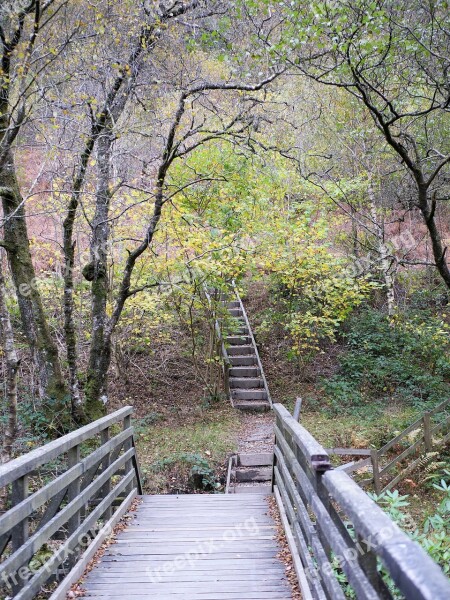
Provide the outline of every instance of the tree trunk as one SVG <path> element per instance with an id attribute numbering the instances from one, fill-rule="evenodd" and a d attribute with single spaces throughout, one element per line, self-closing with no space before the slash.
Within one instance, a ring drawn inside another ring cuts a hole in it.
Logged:
<path id="1" fill-rule="evenodd" d="M 109 235 L 109 214 L 111 195 L 110 191 L 111 161 L 113 139 L 112 130 L 108 126 L 99 138 L 97 149 L 98 181 L 96 196 L 96 209 L 93 224 L 93 229 L 91 245 L 91 262 L 84 270 L 84 275 L 92 281 L 91 289 L 92 299 L 92 322 L 91 341 L 86 388 L 86 404 L 85 409 L 87 420 L 93 420 L 102 416 L 105 412 L 105 407 L 108 400 L 107 377 L 111 359 L 111 338 L 105 335 L 105 329 L 107 322 L 108 278 L 107 268 Z"/>
<path id="2" fill-rule="evenodd" d="M 379 221 L 377 213 L 376 201 L 374 191 L 372 185 L 369 183 L 368 193 L 370 204 L 370 210 L 375 232 L 375 236 L 377 240 L 377 251 L 379 255 L 380 263 L 380 270 L 382 274 L 386 296 L 388 316 L 392 316 L 395 311 L 395 303 L 394 280 L 391 270 L 391 262 L 389 259 L 389 250 L 385 244 L 384 223 Z"/>
<path id="3" fill-rule="evenodd" d="M 9 152 L 4 167 L 0 173 L 0 193 L 2 200 L 4 219 L 4 240 L 12 276 L 16 290 L 23 328 L 29 344 L 34 361 L 37 366 L 39 396 L 54 399 L 58 408 L 62 407 L 63 401 L 66 395 L 66 390 L 61 371 L 59 361 L 58 350 L 50 334 L 40 294 L 37 287 L 37 280 L 32 260 L 25 215 L 24 203 L 17 180 L 12 152 Z"/>
<path id="4" fill-rule="evenodd" d="M 441 236 L 436 223 L 436 205 L 434 201 L 429 199 L 428 185 L 418 183 L 418 204 L 426 225 L 431 240 L 433 255 L 437 269 L 448 288 L 450 288 L 450 269 L 446 257 L 447 247 L 444 247 Z"/>
<path id="5" fill-rule="evenodd" d="M 4 463 L 8 461 L 12 458 L 12 449 L 17 430 L 17 384 L 19 361 L 15 345 L 13 331 L 6 302 L 5 283 L 2 268 L 2 258 L 0 254 L 0 338 L 2 341 L 6 359 L 6 389 L 8 420 L 5 427 L 2 451 L 0 458 L 0 462 Z"/>

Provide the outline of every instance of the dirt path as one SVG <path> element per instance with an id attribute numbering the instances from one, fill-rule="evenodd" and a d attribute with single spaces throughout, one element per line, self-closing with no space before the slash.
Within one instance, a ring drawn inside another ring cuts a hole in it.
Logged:
<path id="1" fill-rule="evenodd" d="M 237 434 L 238 453 L 248 454 L 257 453 L 272 452 L 274 439 L 273 432 L 273 427 L 275 418 L 274 413 L 272 411 L 265 413 L 242 413 L 240 417 L 240 427 Z"/>

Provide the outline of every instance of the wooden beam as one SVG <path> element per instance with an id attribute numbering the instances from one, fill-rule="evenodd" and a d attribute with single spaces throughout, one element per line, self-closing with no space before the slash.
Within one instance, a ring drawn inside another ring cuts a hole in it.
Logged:
<path id="1" fill-rule="evenodd" d="M 69 451 L 70 449 L 86 440 L 91 438 L 113 424 L 122 421 L 133 412 L 133 407 L 129 406 L 121 409 L 105 417 L 34 450 L 5 464 L 0 467 L 0 487 L 3 487 L 36 469 L 46 463 Z"/>
<path id="2" fill-rule="evenodd" d="M 274 492 L 284 531 L 285 531 L 286 538 L 292 557 L 294 567 L 299 585 L 302 595 L 302 600 L 313 600 L 313 598 L 306 576 L 292 533 L 277 486 L 274 487 Z"/>

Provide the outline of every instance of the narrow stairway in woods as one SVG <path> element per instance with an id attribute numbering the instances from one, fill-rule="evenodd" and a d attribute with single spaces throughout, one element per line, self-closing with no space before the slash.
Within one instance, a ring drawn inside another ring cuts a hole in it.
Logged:
<path id="1" fill-rule="evenodd" d="M 229 384 L 231 401 L 234 407 L 241 410 L 264 411 L 270 410 L 271 406 L 270 396 L 253 334 L 242 302 L 236 289 L 236 299 L 224 301 L 230 315 L 234 320 L 236 327 L 232 333 L 225 338 L 227 357 L 230 365 L 229 372 Z"/>

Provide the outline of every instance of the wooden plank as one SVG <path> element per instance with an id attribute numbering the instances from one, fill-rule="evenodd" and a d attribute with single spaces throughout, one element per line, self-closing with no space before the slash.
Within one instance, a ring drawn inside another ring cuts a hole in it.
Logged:
<path id="1" fill-rule="evenodd" d="M 121 432 L 107 443 L 82 460 L 82 461 L 59 476 L 42 488 L 29 496 L 22 502 L 13 507 L 0 517 L 0 536 L 11 529 L 17 524 L 55 496 L 61 491 L 65 489 L 73 481 L 81 476 L 97 463 L 116 446 L 121 444 L 128 436 L 128 434 Z"/>
<path id="2" fill-rule="evenodd" d="M 239 454 L 237 457 L 237 462 L 238 466 L 247 467 L 272 465 L 273 457 L 273 453 L 256 453 L 254 454 Z"/>
<path id="3" fill-rule="evenodd" d="M 119 521 L 125 515 L 136 495 L 137 490 L 135 489 L 124 499 L 120 506 L 105 525 L 102 528 L 79 559 L 77 563 L 58 586 L 51 596 L 49 600 L 66 600 L 66 595 L 70 589 L 83 575 L 87 566 L 106 539 L 110 536 L 112 531 Z"/>
<path id="4" fill-rule="evenodd" d="M 289 524 L 280 494 L 277 487 L 275 485 L 274 492 L 283 528 L 285 533 L 288 546 L 290 550 L 298 582 L 302 595 L 302 600 L 314 600 L 311 592 L 299 553 Z"/>
<path id="5" fill-rule="evenodd" d="M 154 596 L 148 589 L 141 589 L 137 588 L 129 591 L 126 596 L 128 598 L 151 598 L 157 600 L 176 598 L 186 598 L 190 600 L 196 600 L 200 599 L 204 600 L 245 599 L 251 599 L 260 600 L 261 598 L 280 599 L 292 598 L 290 590 L 286 587 L 280 587 L 280 589 L 247 590 L 245 589 L 232 590 L 222 589 L 218 586 L 210 590 L 203 591 L 202 588 L 188 590 L 187 595 L 181 586 L 174 589 L 169 586 L 165 586 L 158 590 Z M 123 591 L 117 585 L 110 589 L 104 586 L 99 586 L 95 589 L 88 590 L 83 597 L 89 598 L 94 597 L 122 597 Z"/>
<path id="6" fill-rule="evenodd" d="M 417 419 L 417 420 L 395 437 L 392 439 L 380 449 L 378 450 L 378 454 L 380 458 L 384 454 L 391 448 L 409 434 L 413 431 L 421 428 L 422 421 L 422 417 Z"/>
<path id="7" fill-rule="evenodd" d="M 371 456 L 371 449 L 346 448 L 325 448 L 326 452 L 329 454 L 339 455 L 358 456 Z"/>
<path id="8" fill-rule="evenodd" d="M 392 460 L 378 472 L 381 479 L 393 466 L 411 454 L 421 446 L 424 442 L 423 436 L 416 441 L 416 442 L 406 449 Z"/>
<path id="9" fill-rule="evenodd" d="M 364 467 L 371 465 L 373 461 L 371 457 L 369 457 L 369 458 L 354 462 L 352 462 L 338 466 L 335 470 L 341 470 L 347 473 L 351 473 Z"/>
<path id="10" fill-rule="evenodd" d="M 40 466 L 56 458 L 70 449 L 86 440 L 91 438 L 107 427 L 122 420 L 133 412 L 133 407 L 129 406 L 121 409 L 109 415 L 64 436 L 11 461 L 4 465 L 0 466 L 0 487 L 7 485 L 22 476 L 36 469 Z"/>
<path id="11" fill-rule="evenodd" d="M 37 531 L 47 524 L 56 514 L 60 507 L 62 502 L 67 494 L 68 486 L 62 489 L 55 494 L 50 500 L 38 525 L 35 530 Z"/>
<path id="12" fill-rule="evenodd" d="M 393 488 L 403 479 L 416 468 L 416 466 L 420 463 L 424 456 L 420 456 L 412 462 L 408 464 L 406 468 L 404 468 L 401 472 L 397 474 L 395 478 L 390 481 L 381 491 L 384 492 Z"/>
<path id="13" fill-rule="evenodd" d="M 191 598 L 227 598 L 234 595 L 241 600 L 252 597 L 285 599 L 292 598 L 282 562 L 277 558 L 279 551 L 274 522 L 268 514 L 269 508 L 266 500 L 250 498 L 250 507 L 239 497 L 231 495 L 221 496 L 152 497 L 143 499 L 128 527 L 119 534 L 115 544 L 109 547 L 98 566 L 88 574 L 83 586 L 86 591 L 85 597 L 120 597 L 125 588 L 127 598 L 134 595 L 143 597 L 168 598 L 178 597 Z M 189 556 L 189 562 L 183 565 L 175 562 Z"/>
<path id="14" fill-rule="evenodd" d="M 421 547 L 400 530 L 396 524 L 359 487 L 348 475 L 339 471 L 331 471 L 323 475 L 324 484 L 332 496 L 340 505 L 354 525 L 356 531 L 366 542 L 370 542 L 371 547 L 382 560 L 396 584 L 405 597 L 417 600 L 433 600 L 450 598 L 450 582 L 445 576 L 439 567 L 426 553 Z"/>

